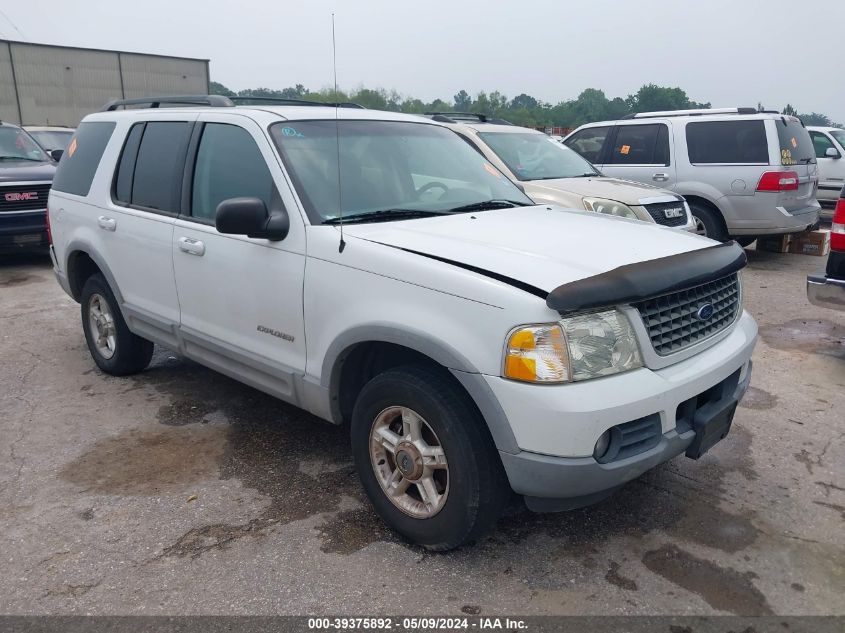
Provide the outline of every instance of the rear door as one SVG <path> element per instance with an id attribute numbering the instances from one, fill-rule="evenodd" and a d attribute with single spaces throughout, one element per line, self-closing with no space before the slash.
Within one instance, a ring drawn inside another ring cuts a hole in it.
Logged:
<path id="1" fill-rule="evenodd" d="M 305 363 L 305 341 L 302 297 L 305 261 L 305 236 L 304 227 L 275 155 L 261 128 L 249 118 L 209 112 L 201 115 L 191 143 L 186 173 L 182 215 L 176 221 L 172 244 L 173 265 L 181 310 L 180 333 L 188 353 L 214 368 L 288 401 L 296 402 L 295 375 L 304 373 Z M 220 201 L 237 197 L 256 197 L 262 199 L 269 211 L 288 209 L 291 228 L 286 238 L 278 241 L 219 233 L 215 227 L 215 213 Z"/>
<path id="2" fill-rule="evenodd" d="M 608 143 L 601 169 L 607 176 L 636 181 L 672 190 L 676 182 L 676 175 L 668 125 L 666 123 L 649 121 L 642 123 L 626 123 L 616 125 Z"/>

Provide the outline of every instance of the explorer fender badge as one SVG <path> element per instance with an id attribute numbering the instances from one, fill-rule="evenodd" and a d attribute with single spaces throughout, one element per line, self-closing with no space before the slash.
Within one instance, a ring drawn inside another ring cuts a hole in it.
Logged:
<path id="1" fill-rule="evenodd" d="M 262 325 L 257 325 L 257 331 L 267 334 L 271 335 L 289 342 L 293 342 L 295 340 L 293 336 L 285 333 Z"/>

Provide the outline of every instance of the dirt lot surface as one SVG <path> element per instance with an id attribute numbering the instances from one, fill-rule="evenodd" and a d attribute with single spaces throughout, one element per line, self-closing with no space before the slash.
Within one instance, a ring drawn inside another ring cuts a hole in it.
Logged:
<path id="1" fill-rule="evenodd" d="M 351 464 L 345 432 L 268 397 L 159 348 L 150 369 L 132 378 L 112 378 L 97 371 L 84 343 L 77 305 L 58 288 L 46 258 L 15 256 L 0 261 L 0 613 L 29 614 L 493 614 L 845 614 L 845 314 L 809 306 L 803 278 L 823 265 L 822 258 L 750 252 L 745 276 L 746 306 L 761 326 L 752 382 L 729 437 L 698 462 L 680 457 L 638 479 L 598 506 L 559 515 L 533 515 L 515 503 L 494 533 L 478 545 L 435 556 L 403 543 L 384 528 L 365 502 Z"/>

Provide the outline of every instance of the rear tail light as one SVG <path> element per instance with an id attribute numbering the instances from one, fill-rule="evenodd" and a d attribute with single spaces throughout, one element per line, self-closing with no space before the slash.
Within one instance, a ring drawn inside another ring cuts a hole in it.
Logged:
<path id="1" fill-rule="evenodd" d="M 845 198 L 840 198 L 837 204 L 832 222 L 830 242 L 831 250 L 838 251 L 845 251 Z"/>
<path id="2" fill-rule="evenodd" d="M 49 245 L 52 245 L 52 238 L 50 220 L 50 215 L 49 204 L 46 208 L 45 218 L 46 220 L 46 231 Z"/>
<path id="3" fill-rule="evenodd" d="M 763 173 L 757 187 L 757 191 L 765 191 L 776 192 L 797 190 L 799 187 L 799 177 L 796 171 L 770 171 Z"/>

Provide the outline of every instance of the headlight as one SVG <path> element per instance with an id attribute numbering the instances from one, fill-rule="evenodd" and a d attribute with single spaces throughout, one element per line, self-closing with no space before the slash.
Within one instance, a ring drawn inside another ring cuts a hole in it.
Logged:
<path id="1" fill-rule="evenodd" d="M 605 214 L 634 219 L 638 219 L 636 213 L 628 206 L 619 202 L 607 199 L 595 198 L 584 198 L 583 202 L 587 210 Z"/>
<path id="2" fill-rule="evenodd" d="M 506 346 L 503 373 L 505 378 L 534 383 L 558 383 L 581 380 L 613 374 L 642 366 L 642 360 L 634 333 L 625 315 L 615 309 L 602 312 L 585 314 L 562 319 L 560 323 L 526 326 L 515 329 L 509 335 Z"/>

